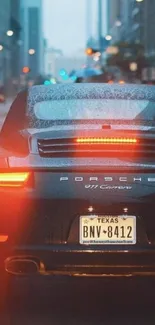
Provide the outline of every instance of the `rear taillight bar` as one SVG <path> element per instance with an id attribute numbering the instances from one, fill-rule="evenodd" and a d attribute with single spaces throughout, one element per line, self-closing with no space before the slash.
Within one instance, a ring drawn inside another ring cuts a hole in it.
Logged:
<path id="1" fill-rule="evenodd" d="M 7 241 L 8 239 L 8 235 L 4 235 L 0 234 L 0 243 L 3 243 Z"/>
<path id="2" fill-rule="evenodd" d="M 109 138 L 104 137 L 100 137 L 98 138 L 77 138 L 76 141 L 77 144 L 136 144 L 138 142 L 136 138 L 128 138 L 120 137 L 122 138 L 108 137 Z"/>

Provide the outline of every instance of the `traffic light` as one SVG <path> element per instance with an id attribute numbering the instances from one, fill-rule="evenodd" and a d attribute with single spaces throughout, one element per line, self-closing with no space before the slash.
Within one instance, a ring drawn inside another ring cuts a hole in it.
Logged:
<path id="1" fill-rule="evenodd" d="M 60 69 L 59 74 L 61 77 L 65 76 L 67 74 L 65 69 Z"/>
<path id="2" fill-rule="evenodd" d="M 93 49 L 91 48 L 87 48 L 86 51 L 86 55 L 91 56 L 93 53 Z"/>
<path id="3" fill-rule="evenodd" d="M 45 80 L 44 82 L 44 86 L 45 85 L 47 86 L 51 84 L 51 81 L 49 80 Z"/>
<path id="4" fill-rule="evenodd" d="M 23 67 L 22 71 L 24 74 L 28 74 L 30 72 L 30 68 L 28 66 L 24 66 L 26 67 Z"/>
<path id="5" fill-rule="evenodd" d="M 87 56 L 91 56 L 97 53 L 97 52 L 101 52 L 97 49 L 91 48 L 87 48 L 85 52 Z"/>

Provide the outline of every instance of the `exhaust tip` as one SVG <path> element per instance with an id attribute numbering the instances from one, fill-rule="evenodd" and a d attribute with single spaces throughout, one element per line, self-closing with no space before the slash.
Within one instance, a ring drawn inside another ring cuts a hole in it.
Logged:
<path id="1" fill-rule="evenodd" d="M 5 269 L 7 272 L 7 273 L 15 275 L 32 275 L 36 274 L 40 272 L 40 265 L 43 265 L 40 262 L 30 258 L 16 257 L 10 257 L 12 258 L 8 258 L 5 262 Z"/>

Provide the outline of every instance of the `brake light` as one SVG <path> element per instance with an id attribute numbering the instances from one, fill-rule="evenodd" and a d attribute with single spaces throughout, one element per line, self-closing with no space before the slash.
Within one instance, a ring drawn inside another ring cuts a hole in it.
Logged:
<path id="1" fill-rule="evenodd" d="M 0 242 L 3 243 L 7 241 L 8 239 L 8 235 L 0 235 Z"/>
<path id="2" fill-rule="evenodd" d="M 112 138 L 108 137 L 110 138 L 78 138 L 76 139 L 76 143 L 81 144 L 135 144 L 137 143 L 137 139 L 135 138 Z"/>
<path id="3" fill-rule="evenodd" d="M 0 187 L 20 187 L 22 186 L 28 181 L 30 174 L 29 172 L 9 172 L 5 173 L 0 173 Z"/>

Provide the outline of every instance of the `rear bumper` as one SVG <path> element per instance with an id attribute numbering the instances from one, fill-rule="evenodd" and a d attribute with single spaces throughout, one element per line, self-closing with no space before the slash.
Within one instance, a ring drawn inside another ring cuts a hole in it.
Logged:
<path id="1" fill-rule="evenodd" d="M 15 247 L 7 257 L 5 260 L 5 269 L 7 264 L 7 263 L 15 259 L 23 261 L 27 260 L 30 261 L 35 261 L 37 267 L 35 276 L 41 276 L 45 275 L 54 276 L 89 277 L 121 277 L 144 276 L 155 276 L 155 246 L 137 247 L 136 246 L 124 249 L 118 248 L 116 252 L 110 248 L 105 250 L 98 248 L 78 246 L 64 245 L 53 245 L 51 246 L 27 246 Z M 22 270 L 16 270 L 16 275 L 26 275 Z"/>

